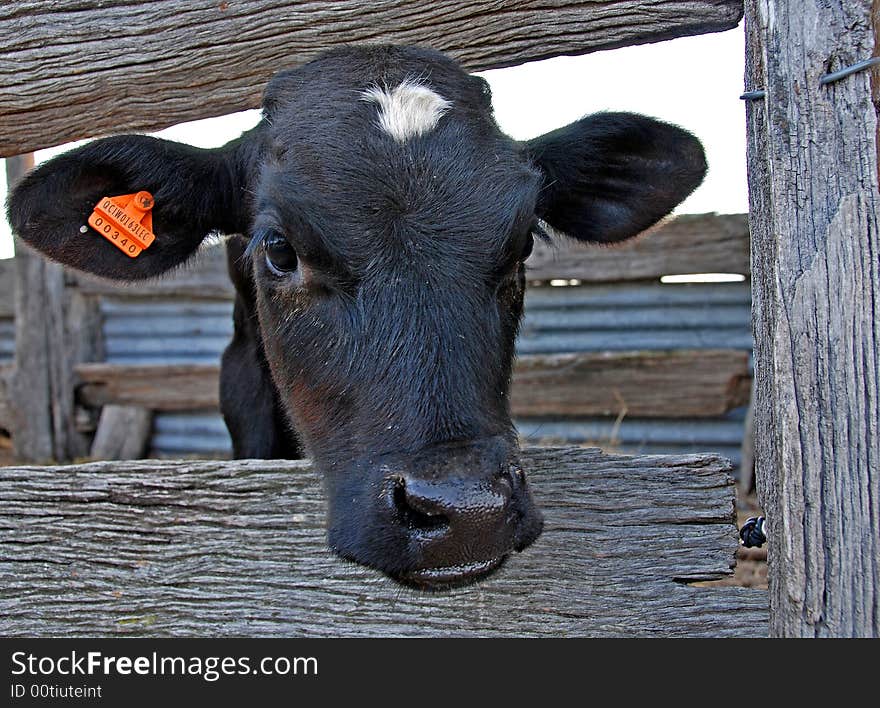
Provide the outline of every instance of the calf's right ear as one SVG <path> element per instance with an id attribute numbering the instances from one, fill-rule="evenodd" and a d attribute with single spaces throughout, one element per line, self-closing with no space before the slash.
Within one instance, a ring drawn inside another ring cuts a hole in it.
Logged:
<path id="1" fill-rule="evenodd" d="M 7 206 L 9 220 L 16 235 L 51 259 L 76 269 L 116 280 L 136 280 L 156 276 L 182 263 L 194 253 L 207 235 L 213 232 L 236 233 L 247 229 L 245 190 L 252 146 L 247 135 L 216 150 L 206 150 L 147 136 L 135 135 L 118 136 L 95 141 L 46 162 L 24 177 L 11 193 Z M 95 205 L 103 198 L 140 192 L 149 191 L 155 199 L 152 213 L 155 241 L 136 258 L 130 257 L 89 227 L 83 228 Z"/>

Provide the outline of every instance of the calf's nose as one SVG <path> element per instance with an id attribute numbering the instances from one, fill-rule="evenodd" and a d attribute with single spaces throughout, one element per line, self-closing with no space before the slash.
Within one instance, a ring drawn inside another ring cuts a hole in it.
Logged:
<path id="1" fill-rule="evenodd" d="M 408 567 L 400 579 L 422 587 L 433 587 L 461 583 L 486 574 L 499 565 L 507 554 L 530 544 L 540 532 L 541 520 L 525 482 L 525 476 L 517 464 L 511 460 L 512 447 L 500 437 L 481 440 L 432 446 L 405 460 L 387 467 L 385 479 L 388 521 L 406 541 Z"/>
<path id="2" fill-rule="evenodd" d="M 476 479 L 456 478 L 447 478 L 440 481 L 422 479 L 411 473 L 403 473 L 394 479 L 394 503 L 399 521 L 416 534 L 423 532 L 436 538 L 446 537 L 449 542 L 461 541 L 473 543 L 480 539 L 487 540 L 486 535 L 497 533 L 505 524 L 513 492 L 512 480 L 505 470 L 499 469 L 496 473 Z"/>

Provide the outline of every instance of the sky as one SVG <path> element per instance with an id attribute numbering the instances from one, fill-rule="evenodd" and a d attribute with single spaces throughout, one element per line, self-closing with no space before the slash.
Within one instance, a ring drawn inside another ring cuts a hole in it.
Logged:
<path id="1" fill-rule="evenodd" d="M 741 213 L 747 211 L 745 110 L 738 97 L 743 89 L 744 41 L 742 26 L 730 31 L 606 51 L 575 57 L 562 57 L 481 73 L 491 85 L 496 118 L 501 128 L 515 139 L 529 139 L 600 110 L 625 110 L 647 114 L 689 129 L 702 140 L 710 168 L 704 183 L 676 209 L 676 213 Z M 227 116 L 180 124 L 154 134 L 200 147 L 218 147 L 259 122 L 259 111 L 247 111 Z M 0 259 L 13 256 L 12 241 L 5 217 L 0 222 Z M 35 158 L 38 163 L 71 148 L 72 144 L 37 152 Z M 0 199 L 6 204 L 5 166 L 0 172 Z"/>

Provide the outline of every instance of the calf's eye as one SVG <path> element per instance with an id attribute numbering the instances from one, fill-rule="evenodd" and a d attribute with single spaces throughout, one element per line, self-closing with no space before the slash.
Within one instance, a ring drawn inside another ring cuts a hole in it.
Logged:
<path id="1" fill-rule="evenodd" d="M 264 241 L 264 248 L 267 265 L 276 275 L 282 275 L 296 270 L 298 263 L 296 252 L 287 240 L 279 234 L 274 233 L 267 236 Z"/>

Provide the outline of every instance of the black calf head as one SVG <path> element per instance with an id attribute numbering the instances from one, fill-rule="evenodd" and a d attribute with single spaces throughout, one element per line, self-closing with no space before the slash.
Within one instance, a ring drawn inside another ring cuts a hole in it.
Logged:
<path id="1" fill-rule="evenodd" d="M 480 577 L 494 569 L 511 550 L 524 548 L 540 534 L 541 522 L 520 467 L 507 403 L 515 336 L 522 310 L 525 262 L 541 220 L 582 241 L 616 242 L 638 233 L 670 212 L 701 180 L 706 168 L 700 142 L 683 130 L 638 115 L 611 113 L 594 115 L 526 143 L 516 142 L 501 133 L 493 119 L 488 85 L 436 52 L 409 47 L 344 48 L 272 79 L 266 91 L 263 121 L 253 130 L 219 150 L 202 150 L 138 135 L 101 139 L 41 166 L 20 184 L 10 200 L 9 214 L 16 233 L 50 257 L 82 270 L 125 281 L 155 276 L 185 261 L 210 231 L 248 235 L 247 268 L 255 284 L 258 318 L 273 383 L 290 419 L 325 475 L 329 501 L 329 542 L 338 553 L 420 587 L 443 587 Z M 153 193 L 155 243 L 133 261 L 96 234 L 79 230 L 99 197 L 144 191 Z"/>

